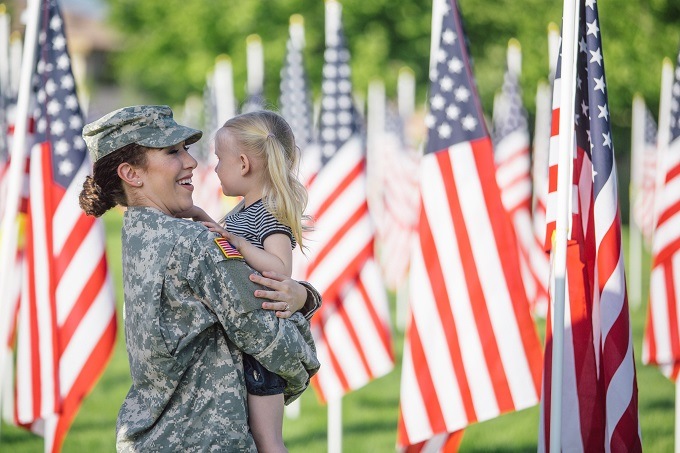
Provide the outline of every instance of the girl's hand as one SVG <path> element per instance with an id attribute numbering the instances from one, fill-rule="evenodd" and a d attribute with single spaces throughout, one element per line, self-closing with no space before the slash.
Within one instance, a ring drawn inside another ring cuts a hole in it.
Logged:
<path id="1" fill-rule="evenodd" d="M 255 290 L 254 296 L 271 300 L 271 302 L 263 302 L 262 309 L 276 310 L 276 316 L 282 318 L 289 318 L 294 313 L 299 310 L 304 306 L 307 299 L 307 291 L 305 287 L 289 277 L 273 272 L 264 272 L 263 275 L 253 274 L 250 275 L 250 280 L 272 289 L 270 290 Z"/>
<path id="2" fill-rule="evenodd" d="M 185 211 L 176 213 L 175 217 L 180 218 L 190 218 L 195 221 L 202 220 L 209 218 L 203 209 L 195 205 L 189 209 Z"/>
<path id="3" fill-rule="evenodd" d="M 239 236 L 231 234 L 225 229 L 221 226 L 215 222 L 209 221 L 202 221 L 201 223 L 209 229 L 209 231 L 213 232 L 218 234 L 229 241 L 232 245 L 238 249 L 243 239 Z"/>

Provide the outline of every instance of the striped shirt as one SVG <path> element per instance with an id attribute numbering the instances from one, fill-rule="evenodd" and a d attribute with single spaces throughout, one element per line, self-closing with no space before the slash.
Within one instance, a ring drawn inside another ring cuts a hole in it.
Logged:
<path id="1" fill-rule="evenodd" d="M 241 202 L 236 208 L 225 217 L 224 222 L 224 227 L 231 233 L 243 237 L 250 243 L 261 249 L 264 249 L 264 242 L 267 237 L 273 234 L 285 234 L 290 238 L 292 250 L 297 246 L 291 228 L 279 222 L 266 208 L 261 199 L 247 207 Z"/>

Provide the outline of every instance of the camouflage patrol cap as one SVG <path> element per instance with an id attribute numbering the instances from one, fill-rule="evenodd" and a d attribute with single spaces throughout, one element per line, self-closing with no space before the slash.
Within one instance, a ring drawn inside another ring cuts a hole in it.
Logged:
<path id="1" fill-rule="evenodd" d="M 93 163 L 114 151 L 132 143 L 151 148 L 163 148 L 175 145 L 183 141 L 188 145 L 194 143 L 202 137 L 202 131 L 177 124 L 173 118 L 173 112 L 168 106 L 158 105 L 141 105 L 121 108 L 108 114 L 84 127 L 82 134 L 89 150 Z"/>

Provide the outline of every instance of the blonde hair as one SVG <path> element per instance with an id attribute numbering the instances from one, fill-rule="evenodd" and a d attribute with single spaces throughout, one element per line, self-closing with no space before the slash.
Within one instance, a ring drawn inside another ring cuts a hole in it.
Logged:
<path id="1" fill-rule="evenodd" d="M 303 248 L 303 232 L 311 229 L 303 224 L 309 217 L 304 214 L 308 199 L 306 189 L 298 178 L 300 155 L 292 130 L 283 117 L 272 111 L 262 110 L 239 115 L 228 120 L 215 135 L 216 145 L 221 139 L 222 131 L 228 129 L 245 149 L 246 153 L 263 162 L 265 178 L 262 197 L 264 206 L 278 221 L 290 228 L 297 243 Z"/>

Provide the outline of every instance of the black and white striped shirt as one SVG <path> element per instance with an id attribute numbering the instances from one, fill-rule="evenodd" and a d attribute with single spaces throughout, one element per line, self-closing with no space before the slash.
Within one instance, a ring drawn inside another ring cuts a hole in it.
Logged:
<path id="1" fill-rule="evenodd" d="M 279 222 L 266 208 L 261 199 L 248 206 L 244 205 L 228 214 L 224 221 L 225 227 L 230 233 L 235 234 L 244 238 L 250 243 L 261 249 L 264 249 L 264 242 L 266 238 L 272 234 L 285 234 L 290 238 L 292 250 L 296 247 L 296 242 L 291 229 L 287 226 Z"/>

